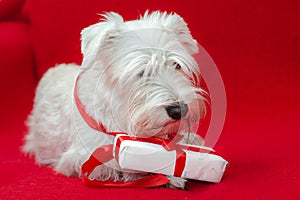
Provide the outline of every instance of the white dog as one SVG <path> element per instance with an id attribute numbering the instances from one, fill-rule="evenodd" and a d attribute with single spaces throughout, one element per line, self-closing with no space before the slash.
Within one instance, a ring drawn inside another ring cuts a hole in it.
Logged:
<path id="1" fill-rule="evenodd" d="M 106 18 L 101 22 L 86 28 L 82 32 L 82 51 L 84 58 L 81 68 L 74 64 L 62 64 L 51 69 L 45 74 L 38 85 L 34 102 L 34 107 L 28 121 L 29 132 L 26 136 L 23 151 L 35 157 L 37 163 L 51 166 L 58 172 L 68 176 L 81 176 L 80 171 L 83 164 L 97 147 L 113 142 L 114 137 L 105 133 L 94 130 L 80 114 L 78 108 L 74 102 L 74 89 L 88 116 L 109 132 L 124 132 L 134 137 L 146 137 L 153 136 L 167 138 L 169 133 L 176 133 L 184 135 L 183 142 L 198 144 L 202 142 L 200 137 L 190 132 L 190 123 L 197 122 L 204 115 L 205 109 L 203 90 L 199 88 L 200 71 L 192 55 L 198 52 L 197 42 L 192 38 L 185 22 L 179 15 L 158 12 L 147 13 L 139 20 L 124 22 L 121 16 L 113 12 L 102 15 Z M 88 178 L 92 179 L 118 181 L 130 181 L 145 176 L 145 174 L 123 171 L 113 160 L 105 165 L 98 166 Z M 183 188 L 186 180 L 175 177 L 168 177 L 170 181 L 169 186 Z"/>

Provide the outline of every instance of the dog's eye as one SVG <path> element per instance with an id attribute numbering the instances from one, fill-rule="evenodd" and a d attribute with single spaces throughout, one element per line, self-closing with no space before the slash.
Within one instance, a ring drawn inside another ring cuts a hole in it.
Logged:
<path id="1" fill-rule="evenodd" d="M 181 69 L 181 65 L 177 63 L 175 63 L 174 62 L 175 70 L 180 70 Z"/>
<path id="2" fill-rule="evenodd" d="M 143 77 L 145 71 L 143 69 L 141 72 L 136 75 L 139 77 Z"/>

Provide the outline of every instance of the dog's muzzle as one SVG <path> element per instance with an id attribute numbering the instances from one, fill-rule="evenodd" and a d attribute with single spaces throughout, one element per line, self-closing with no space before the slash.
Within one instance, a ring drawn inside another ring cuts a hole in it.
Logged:
<path id="1" fill-rule="evenodd" d="M 166 107 L 167 114 L 170 115 L 168 116 L 175 120 L 179 120 L 184 117 L 185 117 L 188 111 L 188 107 L 187 104 L 178 104 L 174 105 L 171 105 Z"/>

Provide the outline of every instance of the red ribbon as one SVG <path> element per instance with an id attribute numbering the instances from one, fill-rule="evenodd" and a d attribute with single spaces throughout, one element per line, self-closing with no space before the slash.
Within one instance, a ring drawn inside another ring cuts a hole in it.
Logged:
<path id="1" fill-rule="evenodd" d="M 82 165 L 81 169 L 82 175 L 82 179 L 83 183 L 90 186 L 105 187 L 152 187 L 164 185 L 169 183 L 169 179 L 167 179 L 164 175 L 160 174 L 153 175 L 133 181 L 129 182 L 123 182 L 103 181 L 91 180 L 88 178 L 92 171 L 98 166 L 102 165 L 107 162 L 113 159 L 113 144 L 101 146 L 95 150 L 86 162 Z M 174 133 L 168 135 L 168 140 L 155 137 L 145 138 L 132 138 L 128 136 L 121 136 L 117 142 L 120 146 L 121 141 L 121 137 L 128 139 L 152 143 L 162 145 L 167 151 L 176 150 L 176 163 L 174 173 L 174 175 L 180 177 L 185 167 L 186 155 L 183 149 L 187 149 L 187 147 L 177 144 L 183 137 Z M 127 134 L 123 132 L 107 132 L 107 131 L 103 124 L 96 121 L 87 113 L 83 104 L 80 100 L 77 94 L 77 88 L 78 80 L 81 74 L 79 74 L 76 79 L 74 91 L 74 100 L 78 110 L 81 115 L 87 124 L 93 129 L 109 135 L 115 136 L 118 134 Z M 118 161 L 118 152 L 115 157 Z M 201 152 L 198 148 L 193 150 Z M 192 149 L 189 146 L 188 149 Z M 119 149 L 117 147 L 117 152 Z"/>
<path id="2" fill-rule="evenodd" d="M 169 183 L 169 179 L 168 179 L 164 176 L 162 174 L 158 174 L 149 176 L 136 180 L 128 182 L 120 182 L 106 181 L 90 180 L 88 177 L 95 168 L 109 161 L 114 158 L 113 157 L 112 153 L 113 145 L 112 144 L 108 145 L 105 145 L 100 147 L 96 149 L 86 162 L 83 164 L 81 169 L 82 171 L 82 177 L 83 183 L 89 186 L 98 187 L 152 187 L 164 185 L 168 183 Z"/>
<path id="3" fill-rule="evenodd" d="M 103 181 L 91 180 L 88 178 L 92 171 L 98 166 L 102 165 L 107 162 L 113 159 L 113 144 L 101 146 L 94 151 L 87 161 L 83 164 L 81 168 L 82 172 L 82 177 L 83 183 L 90 186 L 99 187 L 152 187 L 164 185 L 169 183 L 169 179 L 167 179 L 163 174 L 158 174 L 142 178 L 134 181 L 128 182 L 121 182 Z M 122 135 L 117 137 L 115 152 L 115 158 L 118 163 L 119 157 L 119 152 L 120 146 L 122 142 L 127 140 L 143 142 L 151 143 L 161 145 L 168 151 L 176 150 L 176 160 L 175 167 L 173 175 L 181 178 L 183 171 L 185 167 L 186 159 L 186 154 L 185 149 L 197 152 L 201 152 L 206 153 L 215 154 L 215 152 L 197 147 L 192 147 L 179 144 L 175 141 L 181 137 L 179 137 L 174 141 L 168 140 L 163 139 L 155 137 L 145 138 L 133 138 L 127 135 Z"/>
<path id="4" fill-rule="evenodd" d="M 81 115 L 85 121 L 89 126 L 95 130 L 97 130 L 106 133 L 106 130 L 103 124 L 101 123 L 96 122 L 91 116 L 87 114 L 85 108 L 83 104 L 80 100 L 77 94 L 77 87 L 79 78 L 81 74 L 81 72 L 77 77 L 75 82 L 74 95 L 74 100 L 78 110 Z"/>
<path id="5" fill-rule="evenodd" d="M 81 168 L 82 178 L 83 183 L 89 186 L 100 187 L 152 187 L 164 185 L 169 183 L 169 179 L 161 174 L 154 175 L 139 179 L 134 181 L 128 182 L 121 182 L 105 181 L 91 180 L 88 178 L 92 171 L 98 166 L 102 165 L 107 162 L 113 159 L 112 151 L 113 149 L 113 144 L 101 146 L 94 151 L 87 161 L 83 164 Z M 81 115 L 87 124 L 92 128 L 101 132 L 114 136 L 118 134 L 125 134 L 121 132 L 107 132 L 107 131 L 103 124 L 96 121 L 87 113 L 83 104 L 80 100 L 77 94 L 77 86 L 79 78 L 81 74 L 79 74 L 76 79 L 74 91 L 74 100 L 78 110 Z"/>
<path id="6" fill-rule="evenodd" d="M 96 167 L 102 165 L 107 162 L 113 159 L 113 153 L 112 155 L 113 148 L 113 144 L 101 146 L 95 150 L 86 162 L 81 167 L 83 183 L 89 186 L 98 187 L 152 187 L 164 185 L 169 183 L 169 179 L 164 176 L 165 175 L 159 174 L 153 175 L 129 182 L 118 182 L 106 181 L 90 180 L 88 177 Z M 115 159 L 118 161 L 119 148 L 122 141 L 127 140 L 132 140 L 144 142 L 148 142 L 164 146 L 166 150 L 170 151 L 171 150 L 175 150 L 168 144 L 172 144 L 171 140 L 164 140 L 160 138 L 153 137 L 149 138 L 133 138 L 127 135 L 121 135 L 116 142 L 116 155 Z M 176 160 L 176 166 L 174 174 L 181 176 L 183 170 L 185 165 L 185 152 Z"/>
<path id="7" fill-rule="evenodd" d="M 186 152 L 185 152 L 180 149 L 181 150 L 176 149 L 176 160 L 175 167 L 173 175 L 179 177 L 183 176 L 182 175 L 182 173 L 185 167 L 186 161 Z"/>

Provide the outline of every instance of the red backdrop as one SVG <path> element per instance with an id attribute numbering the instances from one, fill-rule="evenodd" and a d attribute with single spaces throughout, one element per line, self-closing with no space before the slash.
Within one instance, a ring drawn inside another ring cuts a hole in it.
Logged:
<path id="1" fill-rule="evenodd" d="M 196 1 L 166 0 L 136 1 L 62 0 L 26 0 L 22 13 L 29 25 L 10 25 L 1 21 L 0 26 L 1 114 L 0 140 L 1 164 L 0 199 L 28 198 L 32 199 L 37 198 L 50 199 L 54 197 L 65 198 L 94 198 L 113 199 L 117 197 L 125 199 L 151 199 L 156 198 L 177 199 L 300 199 L 299 146 L 299 113 L 300 37 L 300 2 L 291 0 L 277 0 L 249 1 L 227 0 Z M 210 54 L 219 68 L 225 84 L 228 101 L 227 117 L 223 132 L 215 148 L 230 163 L 221 183 L 211 184 L 192 181 L 188 184 L 189 191 L 165 189 L 135 189 L 89 188 L 83 185 L 79 179 L 63 177 L 54 173 L 50 168 L 36 166 L 33 160 L 22 155 L 19 150 L 26 129 L 23 123 L 31 108 L 34 88 L 32 68 L 40 77 L 50 66 L 64 62 L 81 62 L 79 34 L 83 27 L 97 22 L 99 18 L 96 14 L 105 11 L 116 11 L 123 15 L 126 20 L 134 19 L 147 9 L 174 11 L 181 15 L 187 22 L 193 35 Z M 10 17 L 10 21 L 19 19 L 19 16 Z"/>

